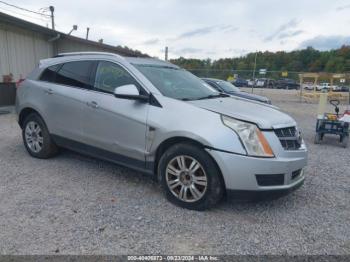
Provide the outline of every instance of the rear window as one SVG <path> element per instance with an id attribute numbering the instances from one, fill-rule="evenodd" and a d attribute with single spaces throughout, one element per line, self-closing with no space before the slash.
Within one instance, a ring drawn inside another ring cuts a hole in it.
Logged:
<path id="1" fill-rule="evenodd" d="M 217 81 L 216 83 L 226 92 L 240 92 L 240 89 L 235 86 L 229 82 L 225 81 Z"/>

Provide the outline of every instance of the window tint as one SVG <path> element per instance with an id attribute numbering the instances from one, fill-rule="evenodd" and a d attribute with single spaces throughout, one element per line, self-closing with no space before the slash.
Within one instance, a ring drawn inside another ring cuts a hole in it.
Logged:
<path id="1" fill-rule="evenodd" d="M 97 90 L 109 93 L 114 93 L 114 89 L 124 85 L 133 84 L 140 90 L 139 84 L 136 81 L 125 69 L 118 65 L 110 62 L 104 62 L 104 61 L 99 63 L 96 73 L 95 87 Z"/>
<path id="2" fill-rule="evenodd" d="M 53 65 L 55 66 L 51 66 L 45 69 L 40 78 L 41 81 L 54 82 L 55 80 L 56 72 L 60 65 Z"/>
<path id="3" fill-rule="evenodd" d="M 56 75 L 55 83 L 83 88 L 91 88 L 90 80 L 90 76 L 92 68 L 94 64 L 94 62 L 90 61 L 79 61 L 75 62 L 69 62 L 64 64 L 59 70 Z"/>

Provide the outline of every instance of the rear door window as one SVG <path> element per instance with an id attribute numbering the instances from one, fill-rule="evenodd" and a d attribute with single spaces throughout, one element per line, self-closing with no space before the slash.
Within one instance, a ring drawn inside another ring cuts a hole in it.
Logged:
<path id="1" fill-rule="evenodd" d="M 60 84 L 76 87 L 90 89 L 92 88 L 91 81 L 91 74 L 95 64 L 95 62 L 91 61 L 78 61 L 74 62 L 68 62 L 64 64 L 63 65 L 58 71 L 56 74 L 55 83 Z"/>
<path id="2" fill-rule="evenodd" d="M 51 66 L 45 69 L 40 78 L 41 81 L 52 82 L 56 81 L 55 80 L 56 73 L 57 69 L 61 66 L 59 65 L 53 65 L 55 66 Z"/>

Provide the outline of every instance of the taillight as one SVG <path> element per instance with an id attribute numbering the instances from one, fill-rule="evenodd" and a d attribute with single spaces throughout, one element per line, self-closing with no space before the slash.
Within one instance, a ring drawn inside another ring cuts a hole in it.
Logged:
<path id="1" fill-rule="evenodd" d="M 26 80 L 24 78 L 20 78 L 16 83 L 16 87 L 19 88 L 21 83 Z"/>

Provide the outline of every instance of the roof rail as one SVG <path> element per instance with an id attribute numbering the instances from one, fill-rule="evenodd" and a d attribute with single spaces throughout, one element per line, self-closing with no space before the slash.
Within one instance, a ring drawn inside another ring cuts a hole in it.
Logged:
<path id="1" fill-rule="evenodd" d="M 119 55 L 114 53 L 104 52 L 69 52 L 65 53 L 60 53 L 53 57 L 61 57 L 72 56 L 76 56 L 93 55 L 100 55 L 111 56 L 115 56 L 120 58 L 124 58 L 123 57 Z"/>

